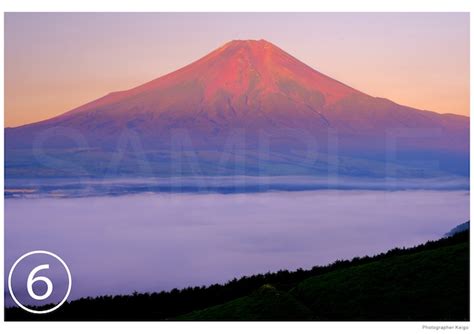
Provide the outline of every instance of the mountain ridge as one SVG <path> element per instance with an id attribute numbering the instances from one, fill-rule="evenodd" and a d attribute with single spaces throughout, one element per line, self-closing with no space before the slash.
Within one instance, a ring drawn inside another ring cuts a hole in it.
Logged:
<path id="1" fill-rule="evenodd" d="M 308 65 L 300 61 L 275 45 L 263 39 L 258 40 L 233 40 L 212 51 L 208 54 L 189 64 L 177 70 L 168 73 L 140 85 L 125 90 L 109 92 L 105 95 L 66 112 L 48 119 L 12 127 L 5 127 L 8 129 L 13 129 L 36 124 L 51 120 L 69 114 L 100 106 L 107 103 L 116 102 L 120 99 L 124 98 L 131 97 L 149 89 L 156 89 L 161 88 L 160 83 L 164 80 L 172 78 L 186 72 L 194 66 L 212 59 L 219 56 L 218 54 L 228 50 L 237 48 L 239 53 L 245 46 L 252 46 L 252 53 L 256 45 L 261 48 L 271 48 L 273 54 L 277 53 L 293 60 L 324 79 L 330 80 L 341 87 L 346 89 L 346 96 L 350 94 L 357 94 L 366 96 L 371 98 L 384 100 L 402 107 L 408 107 L 383 97 L 371 96 L 330 77 L 314 69 Z M 464 118 L 468 118 L 468 116 L 459 115 L 451 113 L 442 113 L 426 110 L 419 110 L 426 112 L 435 113 L 441 115 L 449 115 L 458 116 Z"/>
<path id="2" fill-rule="evenodd" d="M 294 150 L 306 152 L 307 156 L 326 155 L 382 160 L 392 153 L 401 157 L 421 157 L 425 160 L 436 160 L 440 162 L 440 170 L 464 174 L 468 172 L 469 134 L 469 118 L 450 114 L 440 114 L 403 106 L 384 98 L 370 96 L 329 77 L 305 64 L 273 44 L 264 40 L 235 40 L 227 43 L 194 62 L 175 71 L 128 90 L 111 93 L 50 119 L 18 127 L 5 129 L 7 150 L 31 149 L 39 145 L 44 149 L 68 149 L 80 147 L 98 148 L 111 151 L 124 148 L 121 140 L 135 141 L 141 150 L 227 151 L 229 145 L 260 156 L 272 151 L 288 155 Z M 287 156 L 290 161 L 296 157 Z"/>

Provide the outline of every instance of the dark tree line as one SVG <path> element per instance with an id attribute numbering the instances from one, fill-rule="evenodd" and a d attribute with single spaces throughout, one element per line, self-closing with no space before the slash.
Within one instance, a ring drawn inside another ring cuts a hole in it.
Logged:
<path id="1" fill-rule="evenodd" d="M 36 315 L 28 313 L 19 308 L 6 308 L 5 313 L 5 320 L 119 320 L 171 320 L 178 316 L 224 303 L 250 294 L 265 284 L 269 284 L 282 291 L 288 291 L 308 278 L 334 271 L 394 257 L 457 244 L 469 240 L 469 230 L 452 236 L 435 241 L 429 241 L 424 244 L 410 248 L 396 248 L 375 256 L 356 257 L 351 260 L 338 260 L 326 266 L 316 266 L 308 270 L 299 269 L 295 271 L 283 270 L 234 279 L 224 284 L 214 284 L 209 286 L 193 287 L 150 293 L 134 293 L 130 295 L 103 296 L 92 298 L 83 298 L 65 304 L 59 309 L 51 313 L 43 315 Z"/>

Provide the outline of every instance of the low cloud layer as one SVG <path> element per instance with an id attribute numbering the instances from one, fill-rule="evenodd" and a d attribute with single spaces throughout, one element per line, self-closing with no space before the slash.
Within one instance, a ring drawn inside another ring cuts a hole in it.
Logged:
<path id="1" fill-rule="evenodd" d="M 321 190 L 319 191 L 224 194 L 144 194 L 115 197 L 8 199 L 5 203 L 5 263 L 7 270 L 18 256 L 34 249 L 50 250 L 61 256 L 70 266 L 74 283 L 71 298 L 138 291 L 157 291 L 226 281 L 234 277 L 284 269 L 307 268 L 337 260 L 378 253 L 394 247 L 410 246 L 441 237 L 453 227 L 469 218 L 469 194 L 464 191 L 400 191 L 394 192 Z"/>

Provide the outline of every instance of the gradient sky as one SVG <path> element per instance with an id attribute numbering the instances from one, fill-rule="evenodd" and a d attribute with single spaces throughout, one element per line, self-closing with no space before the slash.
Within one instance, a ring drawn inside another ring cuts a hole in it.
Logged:
<path id="1" fill-rule="evenodd" d="M 432 111 L 469 115 L 469 13 L 221 13 L 7 13 L 5 17 L 5 126 L 15 126 L 50 118 L 111 92 L 131 88 L 184 66 L 232 39 L 266 39 L 316 69 L 370 95 L 388 98 L 398 103 Z"/>

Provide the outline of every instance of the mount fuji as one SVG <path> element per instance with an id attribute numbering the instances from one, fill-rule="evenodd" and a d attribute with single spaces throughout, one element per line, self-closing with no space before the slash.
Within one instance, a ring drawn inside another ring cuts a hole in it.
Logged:
<path id="1" fill-rule="evenodd" d="M 455 175 L 467 176 L 469 172 L 469 117 L 437 113 L 403 106 L 384 98 L 374 97 L 350 87 L 315 70 L 266 40 L 233 40 L 187 66 L 132 89 L 112 93 L 53 118 L 36 123 L 5 129 L 6 177 L 45 176 L 165 175 L 327 175 L 331 173 L 360 177 L 425 177 Z"/>

